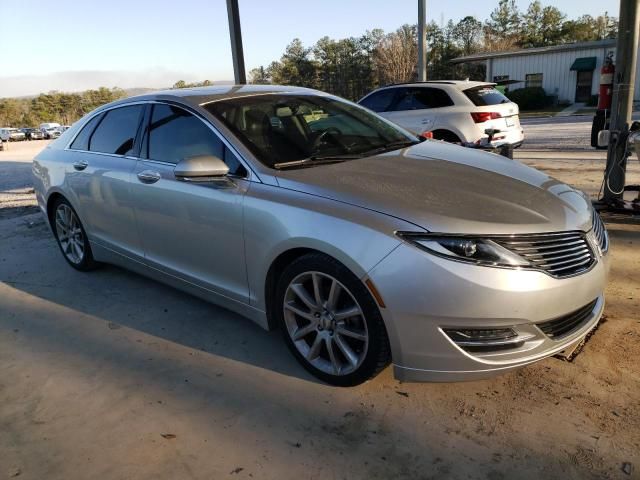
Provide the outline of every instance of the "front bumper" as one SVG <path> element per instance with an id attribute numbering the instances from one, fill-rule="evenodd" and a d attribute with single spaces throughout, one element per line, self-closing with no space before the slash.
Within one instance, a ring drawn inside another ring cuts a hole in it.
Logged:
<path id="1" fill-rule="evenodd" d="M 389 335 L 396 379 L 403 381 L 459 381 L 486 378 L 542 359 L 574 347 L 597 325 L 604 307 L 604 289 L 608 273 L 608 257 L 602 255 L 588 272 L 573 277 L 558 279 L 539 271 L 496 268 L 471 265 L 433 256 L 406 243 L 399 246 L 369 273 L 369 277 L 381 295 L 386 307 L 381 310 Z M 444 332 L 444 328 L 508 328 L 530 338 L 519 347 L 486 352 L 469 352 L 454 343 Z M 535 325 L 566 315 L 583 307 L 596 300 L 592 311 L 579 326 L 561 338 L 552 339 Z"/>

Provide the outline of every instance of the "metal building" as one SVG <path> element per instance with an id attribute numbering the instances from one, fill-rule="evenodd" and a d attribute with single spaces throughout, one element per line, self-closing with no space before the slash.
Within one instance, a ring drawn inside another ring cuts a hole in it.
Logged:
<path id="1" fill-rule="evenodd" d="M 486 80 L 492 82 L 519 81 L 509 85 L 510 90 L 527 87 L 543 87 L 548 95 L 556 96 L 558 102 L 567 103 L 587 102 L 592 95 L 598 94 L 600 70 L 607 55 L 613 55 L 615 61 L 616 39 L 604 40 L 567 44 L 554 46 L 524 49 L 515 51 L 490 53 L 480 53 L 453 59 L 452 63 L 484 62 L 486 66 Z M 634 101 L 640 101 L 640 74 L 636 78 Z"/>

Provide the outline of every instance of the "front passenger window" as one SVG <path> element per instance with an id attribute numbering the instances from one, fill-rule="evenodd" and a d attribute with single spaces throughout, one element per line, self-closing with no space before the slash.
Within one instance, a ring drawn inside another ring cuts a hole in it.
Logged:
<path id="1" fill-rule="evenodd" d="M 223 143 L 209 127 L 201 120 L 189 112 L 179 107 L 163 104 L 154 104 L 149 128 L 148 151 L 148 159 L 176 164 L 182 159 L 199 155 L 210 155 L 215 156 L 224 161 L 229 167 L 230 173 L 237 174 L 244 169 L 237 159 L 229 152 L 225 152 L 226 148 Z"/>

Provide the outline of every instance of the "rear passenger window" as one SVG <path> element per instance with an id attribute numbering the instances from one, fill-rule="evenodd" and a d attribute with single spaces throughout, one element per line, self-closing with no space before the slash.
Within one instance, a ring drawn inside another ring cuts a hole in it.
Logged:
<path id="1" fill-rule="evenodd" d="M 216 156 L 227 164 L 231 173 L 240 175 L 245 170 L 240 163 L 217 136 L 203 121 L 184 109 L 174 106 L 155 103 L 149 127 L 148 159 L 176 164 L 182 159 L 198 155 L 209 155 Z"/>
<path id="2" fill-rule="evenodd" d="M 95 152 L 123 155 L 132 154 L 136 133 L 138 128 L 143 107 L 139 105 L 123 107 L 113 109 L 106 112 L 103 118 L 91 136 L 90 134 L 88 143 L 90 151 Z"/>
<path id="3" fill-rule="evenodd" d="M 398 111 L 415 110 L 437 108 L 449 106 L 453 105 L 452 100 L 446 92 L 437 88 L 419 87 L 421 88 L 403 88 L 401 93 L 393 110 Z"/>
<path id="4" fill-rule="evenodd" d="M 102 114 L 98 114 L 88 121 L 86 124 L 78 134 L 72 143 L 70 147 L 71 149 L 89 151 L 89 141 L 90 137 L 103 115 Z"/>
<path id="5" fill-rule="evenodd" d="M 449 95 L 444 90 L 437 88 L 421 88 L 416 91 L 415 96 L 419 101 L 428 106 L 424 108 L 438 108 L 452 106 L 454 104 Z"/>
<path id="6" fill-rule="evenodd" d="M 361 105 L 375 112 L 382 112 L 386 111 L 391 105 L 394 99 L 397 89 L 385 89 L 371 94 L 360 102 Z"/>

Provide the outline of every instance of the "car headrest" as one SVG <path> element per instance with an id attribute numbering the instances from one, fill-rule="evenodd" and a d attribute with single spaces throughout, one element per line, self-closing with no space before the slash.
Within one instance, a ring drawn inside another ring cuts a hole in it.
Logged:
<path id="1" fill-rule="evenodd" d="M 248 136 L 255 139 L 266 134 L 270 127 L 270 121 L 268 115 L 262 111 L 257 109 L 251 109 L 246 111 L 245 115 L 246 131 Z"/>

